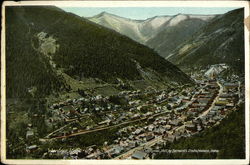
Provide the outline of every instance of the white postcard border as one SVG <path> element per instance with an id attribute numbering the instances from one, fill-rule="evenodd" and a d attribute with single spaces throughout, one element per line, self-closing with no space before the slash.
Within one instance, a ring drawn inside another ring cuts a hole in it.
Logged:
<path id="1" fill-rule="evenodd" d="M 1 32 L 2 36 L 1 41 L 1 81 L 1 159 L 2 163 L 11 164 L 91 164 L 89 165 L 96 164 L 141 164 L 145 165 L 150 164 L 209 164 L 248 164 L 249 162 L 249 100 L 250 92 L 249 67 L 250 63 L 249 52 L 249 32 L 246 26 L 244 26 L 245 34 L 245 100 L 245 120 L 246 142 L 246 159 L 231 159 L 209 160 L 211 159 L 199 160 L 194 159 L 190 160 L 186 159 L 170 160 L 107 160 L 51 160 L 41 159 L 35 160 L 13 159 L 6 159 L 6 142 L 5 144 L 6 136 L 6 92 L 6 75 L 5 68 L 6 70 L 5 47 L 5 6 L 12 6 L 49 5 L 53 5 L 63 7 L 244 7 L 244 18 L 246 19 L 249 15 L 249 3 L 246 1 L 23 1 L 17 2 L 11 1 L 7 1 L 3 3 L 2 10 L 2 27 L 3 27 Z"/>

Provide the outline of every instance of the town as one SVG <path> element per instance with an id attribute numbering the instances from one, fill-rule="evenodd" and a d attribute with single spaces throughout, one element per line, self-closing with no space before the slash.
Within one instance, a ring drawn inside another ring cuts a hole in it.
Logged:
<path id="1" fill-rule="evenodd" d="M 89 134 L 116 128 L 116 138 L 111 141 L 106 141 L 101 145 L 93 144 L 89 146 L 82 146 L 65 149 L 60 149 L 50 148 L 43 154 L 43 158 L 83 159 L 154 159 L 154 154 L 153 150 L 166 142 L 173 142 L 183 137 L 189 137 L 199 133 L 207 128 L 217 125 L 231 112 L 236 110 L 236 106 L 244 102 L 244 86 L 239 80 L 238 76 L 223 78 L 218 75 L 218 70 L 210 68 L 207 72 L 195 73 L 191 76 L 196 82 L 194 86 L 184 86 L 174 89 L 157 90 L 151 89 L 144 91 L 139 90 L 131 91 L 123 91 L 116 95 L 110 96 L 84 94 L 84 97 L 76 98 L 54 103 L 48 106 L 49 113 L 46 117 L 46 126 L 53 130 L 44 137 L 39 137 L 40 143 L 45 144 L 51 141 L 64 141 L 70 138 Z M 30 144 L 26 149 L 27 153 L 32 153 L 39 149 L 39 145 L 35 144 Z M 32 139 L 35 135 L 31 124 L 26 134 L 26 139 Z"/>

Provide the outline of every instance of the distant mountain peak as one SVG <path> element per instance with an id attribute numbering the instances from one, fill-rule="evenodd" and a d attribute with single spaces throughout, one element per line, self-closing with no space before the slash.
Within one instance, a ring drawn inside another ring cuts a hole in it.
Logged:
<path id="1" fill-rule="evenodd" d="M 106 15 L 110 15 L 110 14 L 104 11 L 92 17 L 97 17 L 95 18 L 101 17 Z"/>
<path id="2" fill-rule="evenodd" d="M 108 17 L 106 18 L 111 18 L 120 19 L 133 21 L 137 22 L 139 20 L 135 20 L 128 18 L 124 17 L 111 13 L 104 11 L 92 17 L 87 18 L 89 19 L 96 18 L 102 18 L 100 19 L 104 18 Z"/>
<path id="3" fill-rule="evenodd" d="M 152 39 L 159 33 L 165 29 L 168 29 L 169 27 L 173 27 L 177 26 L 184 21 L 191 19 L 200 20 L 207 22 L 212 17 L 209 15 L 203 15 L 205 16 L 199 15 L 191 15 L 187 14 L 179 13 L 175 15 L 162 15 L 156 16 L 142 20 L 138 20 L 127 18 L 120 16 L 114 14 L 108 13 L 104 11 L 93 17 L 88 18 L 90 21 L 94 22 L 103 26 L 114 30 L 133 39 L 134 40 L 143 44 L 145 44 L 151 39 Z M 162 36 L 159 37 L 162 38 Z"/>

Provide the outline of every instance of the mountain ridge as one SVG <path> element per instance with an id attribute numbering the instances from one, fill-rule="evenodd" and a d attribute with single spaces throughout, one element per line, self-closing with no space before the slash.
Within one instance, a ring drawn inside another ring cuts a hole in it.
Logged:
<path id="1" fill-rule="evenodd" d="M 171 56 L 167 59 L 176 64 L 180 67 L 185 68 L 196 67 L 194 66 L 203 67 L 218 63 L 226 63 L 243 74 L 244 70 L 244 52 L 244 26 L 243 22 L 244 16 L 244 11 L 241 7 L 240 9 L 236 9 L 222 15 L 216 17 L 198 31 L 190 38 L 182 44 L 180 45 L 173 51 Z"/>
<path id="2" fill-rule="evenodd" d="M 217 15 L 211 15 L 181 14 L 177 14 L 172 16 L 166 15 L 156 16 L 142 20 L 135 20 L 127 18 L 126 18 L 105 12 L 104 13 L 106 14 L 96 14 L 98 15 L 92 17 L 88 17 L 89 20 L 93 22 L 103 26 L 114 30 L 122 34 L 127 36 L 140 43 L 148 46 L 156 50 L 160 55 L 164 57 L 168 56 L 168 54 L 173 48 L 166 53 L 162 49 L 162 48 L 158 48 L 154 45 L 157 45 L 159 47 L 159 43 L 163 42 L 160 38 L 160 41 L 158 36 L 162 36 L 160 33 L 176 26 L 178 26 L 184 21 L 188 20 L 199 19 L 205 23 Z M 197 26 L 192 26 L 192 30 L 197 30 Z M 164 44 L 160 47 L 163 47 L 167 44 Z M 178 35 L 179 33 L 180 32 L 175 33 Z M 165 39 L 168 37 L 167 35 Z M 194 24 L 196 23 L 195 21 Z M 183 40 L 179 41 L 180 42 Z"/>

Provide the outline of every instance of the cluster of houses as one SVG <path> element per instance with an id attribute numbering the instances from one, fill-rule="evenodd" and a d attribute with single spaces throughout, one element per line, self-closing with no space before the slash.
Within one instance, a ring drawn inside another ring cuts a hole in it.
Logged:
<path id="1" fill-rule="evenodd" d="M 219 87 L 215 80 L 211 80 L 210 81 L 201 83 L 201 90 L 195 94 L 191 101 L 191 102 L 186 109 L 185 114 L 191 118 L 195 118 L 196 117 L 201 113 L 206 110 L 210 107 L 215 97 L 217 96 Z"/>
<path id="2" fill-rule="evenodd" d="M 187 96 L 178 95 L 178 92 L 171 92 L 166 95 L 166 91 L 155 91 L 153 98 L 149 98 L 152 100 L 143 101 L 136 98 L 140 95 L 148 95 L 139 91 L 131 92 L 123 92 L 119 94 L 119 97 L 127 96 L 128 93 L 130 96 L 136 100 L 129 99 L 128 103 L 130 103 L 128 112 L 120 111 L 112 112 L 114 111 L 103 113 L 103 120 L 97 123 L 97 126 L 107 126 L 131 120 L 138 119 L 145 119 L 144 122 L 149 124 L 143 127 L 135 126 L 131 126 L 125 127 L 119 130 L 116 134 L 120 135 L 118 139 L 114 140 L 113 144 L 109 145 L 106 150 L 94 150 L 90 153 L 85 155 L 85 158 L 90 159 L 96 159 L 100 157 L 101 153 L 111 158 L 116 156 L 131 149 L 135 147 L 143 144 L 155 138 L 155 136 L 161 136 L 165 134 L 173 128 L 183 124 L 183 119 L 180 119 L 178 114 L 174 111 L 170 111 L 171 108 L 180 106 L 184 104 L 182 100 L 186 99 L 191 98 L 190 93 L 193 93 L 194 88 L 188 88 L 183 92 L 187 92 Z M 71 104 L 76 104 L 80 101 L 86 101 L 80 98 L 81 99 L 69 100 L 63 103 L 52 105 L 51 109 L 55 110 L 59 110 L 65 106 L 74 106 Z M 156 115 L 162 113 L 166 114 L 163 116 L 155 117 L 152 115 Z M 73 127 L 70 133 L 77 131 L 77 128 Z M 145 112 L 141 112 L 144 108 Z M 118 115 L 114 115 L 114 113 L 118 113 Z M 100 100 L 103 97 L 99 97 Z M 109 100 L 106 97 L 105 100 Z M 163 100 L 165 103 L 163 106 Z M 152 97 L 152 91 L 151 94 Z"/>
<path id="3" fill-rule="evenodd" d="M 197 116 L 211 106 L 212 103 L 218 93 L 219 87 L 214 80 L 210 80 L 203 84 L 203 88 L 200 92 L 196 93 L 192 99 L 192 102 L 188 106 L 188 111 L 183 110 L 187 115 L 190 110 L 194 112 L 194 105 L 197 106 L 195 110 L 196 110 L 197 114 L 191 114 L 195 116 L 188 121 L 183 120 L 179 120 L 179 123 L 174 120 L 169 122 L 172 129 L 162 134 L 164 140 L 157 143 L 152 147 L 138 151 L 134 152 L 131 156 L 132 159 L 142 159 L 153 158 L 154 153 L 152 148 L 162 146 L 158 144 L 167 141 L 172 142 L 181 138 L 182 137 L 189 137 L 193 135 L 198 133 L 204 129 L 220 123 L 220 122 L 230 111 L 235 109 L 236 104 L 239 104 L 241 98 L 244 98 L 241 93 L 242 89 L 239 89 L 239 84 L 230 82 L 231 83 L 225 82 L 222 83 L 223 88 L 223 92 L 219 95 L 214 104 L 206 115 Z"/>
<path id="4" fill-rule="evenodd" d="M 94 115 L 95 112 L 102 115 L 99 115 L 101 119 L 91 122 L 94 124 L 90 125 L 89 123 L 84 128 L 82 123 L 80 127 L 72 127 L 70 124 L 62 130 L 51 135 L 50 137 L 63 136 L 77 132 L 82 131 L 83 129 L 87 130 L 96 128 L 119 124 L 126 121 L 130 121 L 138 119 L 147 118 L 153 115 L 160 113 L 165 112 L 184 104 L 185 100 L 190 99 L 192 94 L 195 89 L 190 87 L 182 90 L 186 93 L 186 96 L 180 95 L 176 92 L 172 91 L 167 94 L 166 90 L 159 91 L 155 90 L 146 92 L 144 93 L 139 90 L 135 91 L 123 91 L 119 93 L 116 97 L 124 99 L 128 102 L 125 106 L 113 103 L 108 96 L 105 97 L 101 95 L 93 96 L 87 96 L 83 98 L 73 99 L 68 99 L 65 101 L 53 104 L 48 108 L 52 115 L 47 118 L 46 123 L 49 127 L 56 126 L 53 128 L 60 129 L 57 127 L 61 125 L 65 125 L 68 123 L 78 122 L 79 120 L 88 118 L 88 120 L 92 120 L 96 118 L 89 118 L 89 116 Z M 148 99 L 142 100 L 141 98 L 143 97 Z"/>
<path id="5" fill-rule="evenodd" d="M 89 96 L 73 99 L 68 99 L 64 101 L 57 103 L 52 104 L 49 108 L 51 115 L 47 117 L 46 123 L 49 127 L 56 126 L 60 123 L 66 124 L 66 123 L 74 121 L 82 117 L 87 116 L 93 113 L 101 113 L 109 111 L 113 111 L 115 112 L 121 109 L 121 105 L 116 105 L 109 101 L 109 97 L 105 97 L 101 95 L 93 96 L 91 96 L 87 95 Z"/>
<path id="6" fill-rule="evenodd" d="M 111 101 L 110 97 L 100 95 L 94 96 L 87 96 L 83 98 L 73 99 L 69 99 L 63 102 L 55 103 L 49 107 L 53 114 L 47 119 L 48 124 L 58 124 L 58 122 L 71 123 L 76 123 L 80 121 L 82 117 L 87 116 L 87 120 L 93 120 L 90 116 L 97 112 L 101 117 L 98 121 L 94 121 L 92 125 L 89 125 L 84 128 L 85 130 L 94 129 L 105 127 L 132 121 L 139 119 L 143 119 L 139 125 L 126 125 L 117 132 L 118 138 L 114 140 L 112 144 L 105 144 L 101 147 L 96 147 L 90 146 L 83 149 L 65 150 L 52 150 L 48 151 L 46 157 L 60 156 L 59 157 L 76 159 L 80 158 L 89 159 L 97 159 L 114 158 L 136 147 L 141 146 L 153 140 L 158 137 L 162 137 L 163 141 L 168 141 L 172 142 L 182 137 L 188 137 L 201 131 L 208 127 L 210 127 L 219 122 L 226 116 L 230 109 L 234 108 L 239 101 L 244 98 L 241 91 L 243 90 L 238 83 L 232 82 L 227 82 L 220 79 L 220 83 L 223 87 L 223 91 L 219 94 L 219 86 L 216 80 L 211 79 L 205 81 L 199 80 L 199 86 L 185 88 L 180 91 L 154 90 L 143 92 L 139 90 L 135 91 L 121 91 L 116 97 L 121 98 L 128 103 L 124 105 L 117 104 Z M 134 152 L 131 156 L 132 159 L 141 159 L 152 158 L 152 148 L 148 147 L 149 148 Z M 68 125 L 70 126 L 57 132 L 56 136 L 69 134 L 81 131 L 82 127 L 80 129 L 76 126 Z M 32 136 L 30 131 L 26 136 Z M 200 115 L 209 110 L 205 115 Z M 65 130 L 70 130 L 66 134 Z"/>
<path id="7" fill-rule="evenodd" d="M 186 122 L 184 122 L 184 118 L 180 117 L 178 113 L 175 113 L 175 111 L 169 111 L 163 116 L 161 116 L 153 118 L 148 118 L 146 124 L 144 124 L 144 126 L 133 125 L 132 127 L 131 125 L 120 129 L 117 133 L 119 136 L 119 138 L 114 140 L 112 144 L 106 147 L 110 149 L 103 151 L 105 155 L 109 154 L 109 158 L 113 158 L 138 146 L 140 146 L 150 141 L 155 139 L 157 137 L 170 135 L 167 137 L 171 139 L 171 135 L 173 138 L 178 138 L 180 135 L 179 129 L 178 131 L 173 130 L 181 126 Z M 145 152 L 139 151 L 142 153 L 140 153 L 134 152 L 136 153 L 131 156 L 135 159 L 140 159 L 141 155 L 143 159 L 151 154 L 148 154 L 152 149 L 147 151 L 147 154 L 140 155 Z M 98 152 L 91 153 L 91 156 L 86 156 L 86 158 L 96 159 L 98 156 L 99 152 Z M 188 130 L 187 132 L 192 131 L 194 129 L 191 124 L 187 124 L 184 128 Z"/>
<path id="8" fill-rule="evenodd" d="M 167 132 L 163 137 L 164 140 L 157 143 L 148 149 L 146 149 L 134 152 L 131 156 L 132 159 L 142 159 L 153 158 L 154 152 L 153 152 L 155 148 L 156 148 L 160 149 L 163 144 L 167 141 L 174 142 L 172 141 L 177 140 L 182 137 L 188 137 L 198 133 L 204 129 L 219 124 L 222 119 L 229 113 L 232 111 L 230 110 L 235 110 L 236 104 L 239 104 L 239 102 L 241 94 L 238 83 L 227 82 L 223 82 L 222 87 L 223 85 L 223 90 L 222 92 L 215 101 L 214 105 L 206 115 L 199 116 L 189 121 L 185 122 L 181 126 L 177 127 L 173 127 L 172 131 Z M 213 89 L 218 89 L 217 85 L 210 80 L 207 86 L 209 90 Z M 211 104 L 211 102 L 215 96 L 216 95 L 212 92 L 217 92 L 212 90 L 208 95 L 210 94 L 212 95 L 206 98 L 212 98 L 206 102 L 206 104 Z M 204 90 L 202 90 L 199 94 L 195 95 L 194 100 L 196 100 L 203 97 Z M 206 109 L 205 103 L 203 108 L 204 109 Z M 192 104 L 190 104 L 190 108 L 192 109 Z M 197 101 L 193 101 L 193 103 L 197 103 Z M 211 87 L 212 84 L 212 89 Z"/>

